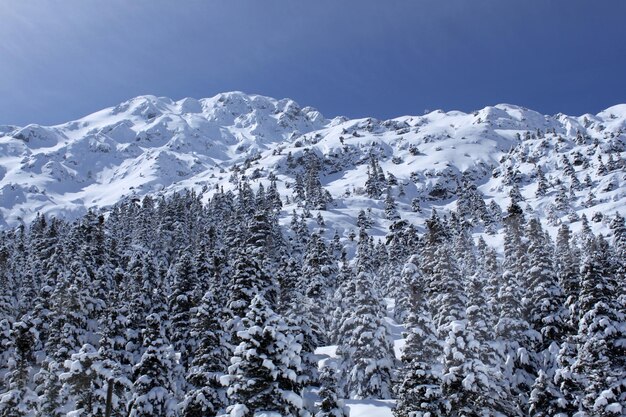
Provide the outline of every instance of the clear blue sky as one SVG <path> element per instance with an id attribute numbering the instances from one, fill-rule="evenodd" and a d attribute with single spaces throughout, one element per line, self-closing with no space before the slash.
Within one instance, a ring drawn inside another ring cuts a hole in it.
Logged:
<path id="1" fill-rule="evenodd" d="M 502 102 L 518 104 L 546 113 L 591 114 L 626 100 L 626 1 L 538 0 L 405 0 L 324 0 L 306 1 L 286 0 L 215 1 L 107 0 L 1 0 L 0 5 L 0 124 L 61 123 L 118 103 L 136 95 L 151 94 L 176 98 L 212 96 L 220 92 L 238 90 L 281 98 L 290 96 L 301 104 L 315 106 L 327 116 L 344 115 L 352 117 L 370 116 L 385 118 L 437 109 L 469 111 Z"/>

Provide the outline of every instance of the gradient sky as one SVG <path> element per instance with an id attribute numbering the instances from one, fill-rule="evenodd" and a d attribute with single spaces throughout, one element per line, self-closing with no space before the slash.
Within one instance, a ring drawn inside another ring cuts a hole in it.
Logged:
<path id="1" fill-rule="evenodd" d="M 595 113 L 614 104 L 626 102 L 626 0 L 585 1 L 581 0 L 443 0 L 315 0 L 183 1 L 141 0 L 0 0 L 0 124 L 53 124 L 71 120 L 138 95 L 151 94 L 179 99 L 187 96 L 208 97 L 224 91 L 238 90 L 280 98 L 291 97 L 301 104 L 314 106 L 327 116 L 373 117 L 386 118 L 438 109 L 468 111 L 503 102 L 522 105 L 549 114 L 560 112 L 571 114 Z"/>

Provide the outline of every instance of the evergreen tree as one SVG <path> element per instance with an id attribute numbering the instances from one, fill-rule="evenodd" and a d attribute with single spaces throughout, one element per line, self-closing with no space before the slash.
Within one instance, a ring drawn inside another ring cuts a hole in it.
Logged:
<path id="1" fill-rule="evenodd" d="M 286 324 L 272 309 L 263 295 L 259 294 L 253 298 L 247 314 L 243 322 L 243 329 L 237 334 L 241 342 L 235 349 L 229 369 L 229 374 L 226 379 L 228 388 L 227 393 L 231 404 L 227 411 L 234 415 L 245 417 L 251 416 L 260 411 L 274 412 L 283 415 L 305 415 L 302 402 L 299 375 L 301 371 L 300 345 L 288 331 Z"/>
<path id="2" fill-rule="evenodd" d="M 105 394 L 111 385 L 111 395 L 112 416 L 121 417 L 126 415 L 127 403 L 126 393 L 131 391 L 132 384 L 129 379 L 131 372 L 131 367 L 134 359 L 126 348 L 127 342 L 125 329 L 128 323 L 128 312 L 121 301 L 109 306 L 107 316 L 103 323 L 99 343 L 99 348 L 95 360 L 94 366 L 96 373 L 95 384 L 102 398 L 99 402 L 101 407 L 97 411 L 101 415 L 105 416 L 106 406 Z"/>
<path id="3" fill-rule="evenodd" d="M 367 171 L 367 179 L 365 183 L 365 189 L 368 197 L 377 199 L 381 197 L 386 184 L 383 171 L 380 167 L 377 159 L 374 154 L 370 154 L 370 160 L 369 165 Z"/>
<path id="4" fill-rule="evenodd" d="M 551 243 L 542 229 L 538 219 L 532 219 L 528 222 L 527 233 L 529 240 L 528 253 L 529 269 L 524 280 L 528 291 L 524 301 L 529 319 L 529 323 L 541 336 L 541 344 L 535 349 L 540 352 L 548 348 L 551 343 L 560 344 L 566 331 L 563 319 L 563 304 L 562 291 L 560 287 L 553 267 Z"/>
<path id="5" fill-rule="evenodd" d="M 529 397 L 529 415 L 532 417 L 546 417 L 557 416 L 561 410 L 559 409 L 558 404 L 559 394 L 552 380 L 543 370 L 539 370 L 539 374 L 536 379 Z"/>
<path id="6" fill-rule="evenodd" d="M 338 397 L 337 392 L 337 386 L 334 369 L 326 365 L 322 370 L 320 378 L 321 386 L 319 393 L 321 400 L 319 410 L 315 415 L 315 417 L 347 417 L 347 415 L 343 409 L 342 402 Z"/>
<path id="7" fill-rule="evenodd" d="M 539 165 L 538 165 L 536 169 L 537 183 L 537 189 L 535 195 L 538 197 L 542 197 L 546 195 L 547 193 L 548 188 L 548 184 L 543 171 Z"/>
<path id="8" fill-rule="evenodd" d="M 209 291 L 203 297 L 195 315 L 191 321 L 190 336 L 199 342 L 193 352 L 193 359 L 187 375 L 187 381 L 190 386 L 182 405 L 182 417 L 196 417 L 215 416 L 226 404 L 225 393 L 220 383 L 220 378 L 226 374 L 230 356 L 228 335 L 223 326 L 225 315 L 214 295 Z"/>
<path id="9" fill-rule="evenodd" d="M 412 274 L 414 278 L 409 300 L 410 312 L 405 323 L 408 333 L 402 356 L 404 367 L 401 371 L 401 382 L 397 389 L 398 403 L 393 414 L 398 417 L 427 416 L 442 416 L 448 411 L 447 404 L 443 401 L 441 387 L 441 373 L 438 361 L 441 352 L 441 348 L 427 303 L 426 292 L 426 282 L 420 275 Z M 405 265 L 405 271 L 414 271 L 418 268 L 412 260 Z"/>
<path id="10" fill-rule="evenodd" d="M 625 334 L 623 326 L 623 318 L 620 317 L 616 303 L 615 287 L 608 262 L 607 244 L 600 235 L 594 242 L 582 267 L 582 275 L 580 305 L 582 316 L 579 324 L 577 340 L 577 359 L 572 366 L 572 371 L 580 376 L 584 382 L 581 405 L 587 415 L 610 416 L 620 414 L 626 404 L 624 377 L 626 370 L 626 352 L 623 342 Z"/>
<path id="11" fill-rule="evenodd" d="M 169 316 L 171 319 L 171 330 L 169 336 L 175 351 L 181 354 L 181 363 L 186 369 L 190 360 L 190 356 L 193 342 L 190 336 L 190 323 L 192 314 L 198 302 L 198 279 L 196 266 L 188 251 L 180 256 L 169 272 L 168 281 L 171 282 L 172 290 L 169 296 Z"/>
<path id="12" fill-rule="evenodd" d="M 397 204 L 394 199 L 391 192 L 391 188 L 388 188 L 387 191 L 385 201 L 385 217 L 391 221 L 395 221 L 400 219 L 400 215 L 397 209 Z"/>
<path id="13" fill-rule="evenodd" d="M 328 319 L 330 312 L 330 299 L 336 287 L 336 276 L 337 270 L 334 261 L 328 252 L 326 246 L 318 234 L 313 234 L 310 238 L 302 268 L 302 276 L 307 304 L 310 308 L 311 317 L 320 324 L 320 329 L 323 333 L 329 327 Z M 320 340 L 324 340 L 324 335 L 321 334 L 317 336 Z"/>
<path id="14" fill-rule="evenodd" d="M 526 320 L 522 303 L 523 273 L 527 266 L 526 245 L 523 238 L 523 226 L 525 222 L 523 212 L 517 204 L 512 202 L 508 209 L 508 213 L 504 221 L 505 225 L 504 246 L 504 270 L 498 295 L 498 304 L 500 308 L 499 318 L 496 327 L 496 336 L 503 347 L 500 352 L 503 369 L 504 380 L 509 387 L 513 400 L 517 402 L 519 414 L 527 414 L 528 397 L 534 380 L 535 367 L 531 355 L 533 346 L 539 339 L 539 333 L 531 331 L 530 325 Z"/>
<path id="15" fill-rule="evenodd" d="M 178 417 L 177 402 L 174 390 L 173 374 L 177 365 L 177 359 L 168 342 L 162 330 L 160 315 L 152 314 L 146 318 L 146 325 L 145 334 L 143 338 L 145 350 L 139 362 L 134 368 L 133 394 L 129 406 L 129 417 Z"/>
<path id="16" fill-rule="evenodd" d="M 32 370 L 34 337 L 30 323 L 19 321 L 13 324 L 11 332 L 12 343 L 10 349 L 11 353 L 9 363 L 9 369 L 5 376 L 7 391 L 0 394 L 0 416 L 7 417 L 34 417 L 38 402 L 37 396 L 30 387 L 30 381 Z"/>
<path id="17" fill-rule="evenodd" d="M 555 266 L 559 287 L 563 290 L 564 304 L 567 316 L 566 321 L 568 328 L 566 333 L 571 334 L 577 331 L 579 314 L 578 303 L 580 288 L 579 257 L 577 249 L 572 245 L 570 228 L 564 224 L 558 230 L 555 249 Z"/>
<path id="18" fill-rule="evenodd" d="M 65 362 L 66 372 L 61 375 L 65 390 L 69 391 L 73 396 L 75 403 L 75 411 L 85 415 L 101 417 L 106 416 L 107 392 L 109 384 L 122 383 L 125 388 L 130 387 L 130 382 L 124 377 L 120 377 L 119 370 L 110 361 L 106 361 L 92 345 L 85 343 L 77 353 L 72 354 L 71 358 Z M 122 415 L 120 407 L 120 396 L 115 397 L 116 415 Z M 117 393 L 121 392 L 118 385 Z"/>
<path id="19" fill-rule="evenodd" d="M 343 370 L 345 374 L 346 391 L 349 397 L 358 399 L 371 398 L 389 398 L 391 394 L 391 372 L 395 361 L 388 329 L 385 320 L 385 310 L 375 288 L 372 288 L 372 278 L 367 272 L 363 271 L 355 277 L 355 291 L 352 303 L 352 318 L 344 322 L 344 328 L 340 330 L 349 334 L 346 345 L 339 348 L 343 363 Z"/>

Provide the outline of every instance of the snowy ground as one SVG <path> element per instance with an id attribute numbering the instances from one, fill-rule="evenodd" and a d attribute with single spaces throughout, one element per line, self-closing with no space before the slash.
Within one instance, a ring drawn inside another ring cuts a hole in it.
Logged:
<path id="1" fill-rule="evenodd" d="M 349 411 L 349 417 L 393 417 L 392 410 L 395 403 L 395 400 L 345 400 L 345 406 Z"/>

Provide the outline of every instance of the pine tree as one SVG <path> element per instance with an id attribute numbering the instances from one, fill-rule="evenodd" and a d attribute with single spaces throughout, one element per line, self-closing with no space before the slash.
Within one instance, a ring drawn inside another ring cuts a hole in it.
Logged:
<path id="1" fill-rule="evenodd" d="M 394 221 L 399 220 L 400 216 L 397 209 L 397 204 L 394 199 L 391 192 L 391 188 L 388 188 L 387 191 L 385 201 L 385 216 L 387 220 Z"/>
<path id="2" fill-rule="evenodd" d="M 411 200 L 411 210 L 414 212 L 418 213 L 422 213 L 422 207 L 421 209 L 420 199 L 417 197 L 416 197 Z"/>
<path id="3" fill-rule="evenodd" d="M 315 414 L 315 417 L 347 417 L 347 415 L 343 409 L 342 402 L 338 397 L 337 390 L 337 384 L 335 376 L 335 370 L 327 365 L 322 370 L 320 378 L 321 387 L 319 393 L 321 400 L 319 407 L 319 411 Z"/>
<path id="4" fill-rule="evenodd" d="M 324 334 L 329 325 L 328 319 L 330 312 L 330 299 L 336 288 L 336 276 L 337 270 L 334 261 L 328 252 L 326 246 L 318 234 L 312 234 L 308 245 L 301 272 L 303 281 L 306 298 L 305 301 L 310 308 L 311 318 L 320 324 L 320 329 Z M 322 341 L 325 337 L 321 333 L 318 337 Z"/>
<path id="5" fill-rule="evenodd" d="M 500 308 L 499 318 L 496 327 L 496 337 L 503 347 L 500 352 L 503 369 L 504 380 L 509 387 L 512 398 L 518 405 L 518 413 L 527 414 L 528 397 L 534 380 L 535 367 L 531 356 L 533 346 L 539 338 L 538 334 L 532 331 L 529 323 L 525 320 L 524 307 L 522 303 L 523 273 L 527 266 L 526 245 L 523 239 L 523 227 L 525 220 L 521 208 L 514 202 L 509 206 L 507 216 L 504 220 L 505 224 L 504 249 L 504 270 L 498 295 L 498 304 Z"/>
<path id="6" fill-rule="evenodd" d="M 548 417 L 557 416 L 560 411 L 558 404 L 559 394 L 552 380 L 543 370 L 539 370 L 539 374 L 536 379 L 530 394 L 529 401 L 529 415 L 532 417 Z"/>
<path id="7" fill-rule="evenodd" d="M 551 243 L 546 236 L 537 219 L 532 219 L 528 222 L 527 233 L 529 240 L 528 252 L 529 268 L 524 281 L 528 290 L 524 301 L 529 319 L 529 323 L 541 336 L 541 344 L 535 348 L 537 352 L 541 352 L 548 348 L 551 343 L 560 344 L 566 331 L 563 319 L 563 297 L 552 262 L 551 249 Z"/>
<path id="8" fill-rule="evenodd" d="M 247 314 L 243 322 L 243 329 L 237 334 L 241 342 L 235 349 L 229 369 L 229 376 L 225 378 L 228 388 L 227 392 L 231 405 L 227 410 L 232 415 L 248 417 L 259 411 L 275 412 L 284 415 L 304 415 L 299 377 L 301 370 L 300 346 L 289 332 L 285 323 L 272 309 L 266 299 L 260 294 L 253 298 Z"/>
<path id="9" fill-rule="evenodd" d="M 235 261 L 233 274 L 229 292 L 228 309 L 236 321 L 240 321 L 246 314 L 249 306 L 255 295 L 264 291 L 268 284 L 269 279 L 262 269 L 255 257 L 245 253 L 241 253 L 237 257 Z"/>
<path id="10" fill-rule="evenodd" d="M 58 377 L 61 367 L 54 359 L 46 358 L 40 370 L 34 377 L 34 381 L 37 385 L 35 391 L 39 398 L 39 406 L 36 415 L 38 417 L 60 417 L 66 415 L 62 408 L 62 398 L 61 393 L 62 385 Z"/>
<path id="11" fill-rule="evenodd" d="M 226 404 L 225 392 L 220 383 L 220 378 L 226 374 L 230 356 L 228 335 L 223 326 L 224 312 L 210 290 L 203 297 L 195 315 L 191 321 L 191 337 L 199 342 L 193 351 L 193 357 L 186 379 L 190 386 L 182 405 L 182 417 L 194 417 L 215 416 Z"/>
<path id="12" fill-rule="evenodd" d="M 444 351 L 442 385 L 442 394 L 448 408 L 448 415 L 458 416 L 481 415 L 495 415 L 498 408 L 503 408 L 509 412 L 508 407 L 504 404 L 496 393 L 494 387 L 494 382 L 488 368 L 478 357 L 480 353 L 480 344 L 474 339 L 472 330 L 467 327 L 467 320 L 462 319 L 450 322 L 446 329 L 450 331 L 444 342 Z"/>
<path id="13" fill-rule="evenodd" d="M 346 391 L 349 397 L 358 399 L 371 398 L 389 398 L 391 394 L 391 371 L 395 360 L 387 326 L 384 319 L 385 315 L 385 310 L 375 288 L 372 288 L 372 278 L 369 273 L 362 271 L 355 277 L 355 291 L 352 303 L 352 318 L 344 323 L 344 329 L 350 333 L 345 345 L 339 348 L 343 363 L 343 370 L 346 374 Z"/>
<path id="14" fill-rule="evenodd" d="M 614 243 L 613 246 L 617 259 L 616 258 L 617 273 L 623 276 L 626 272 L 626 223 L 624 217 L 617 212 L 616 212 L 614 217 L 611 221 L 609 226 L 613 234 L 613 239 Z"/>
<path id="15" fill-rule="evenodd" d="M 301 374 L 300 379 L 302 384 L 309 385 L 315 385 L 319 379 L 318 368 L 318 357 L 315 353 L 316 348 L 328 343 L 328 332 L 323 331 L 319 320 L 313 313 L 316 309 L 312 305 L 313 301 L 309 298 L 301 294 L 296 293 L 285 309 L 284 318 L 290 333 L 294 335 L 297 341 L 301 346 L 300 354 L 301 358 Z"/>
<path id="16" fill-rule="evenodd" d="M 180 353 L 181 357 L 181 363 L 186 370 L 188 366 L 193 342 L 190 336 L 190 323 L 192 314 L 199 300 L 198 291 L 199 293 L 197 270 L 188 250 L 180 256 L 180 257 L 172 267 L 168 275 L 168 281 L 171 282 L 172 291 L 169 297 L 169 316 L 171 319 L 171 330 L 169 337 L 176 352 Z"/>
<path id="17" fill-rule="evenodd" d="M 133 395 L 129 405 L 129 417 L 178 417 L 177 402 L 174 390 L 172 375 L 178 364 L 176 357 L 163 333 L 161 325 L 161 316 L 152 313 L 146 319 L 146 325 L 145 334 L 143 338 L 145 350 L 139 362 L 134 368 Z"/>
<path id="18" fill-rule="evenodd" d="M 558 230 L 555 249 L 555 266 L 558 282 L 563 291 L 564 297 L 564 304 L 567 314 L 566 322 L 568 327 L 567 333 L 571 334 L 577 331 L 579 314 L 578 303 L 580 288 L 579 257 L 576 249 L 571 243 L 571 233 L 569 227 L 564 224 Z"/>
<path id="19" fill-rule="evenodd" d="M 370 156 L 370 162 L 367 171 L 367 179 L 365 183 L 365 189 L 368 197 L 377 199 L 382 196 L 383 190 L 386 184 L 382 170 L 379 165 L 378 160 L 372 153 Z"/>
<path id="20" fill-rule="evenodd" d="M 394 315 L 397 321 L 404 322 L 411 311 L 413 307 L 411 301 L 414 293 L 418 290 L 417 285 L 425 281 L 419 268 L 419 257 L 416 255 L 412 255 L 408 260 L 404 266 L 401 273 L 400 281 L 394 285 L 398 286 L 395 301 L 395 306 Z"/>
<path id="21" fill-rule="evenodd" d="M 408 333 L 402 356 L 404 367 L 401 371 L 401 382 L 397 389 L 398 403 L 393 414 L 398 417 L 427 416 L 436 416 L 445 415 L 447 408 L 442 396 L 441 385 L 441 372 L 439 368 L 438 359 L 442 351 L 427 303 L 426 292 L 426 281 L 419 275 L 414 275 L 413 284 L 409 296 L 410 313 L 405 323 Z M 418 268 L 413 262 L 409 261 L 405 266 L 405 270 L 409 271 Z"/>
<path id="22" fill-rule="evenodd" d="M 94 381 L 103 399 L 99 403 L 101 407 L 97 410 L 101 415 L 105 416 L 106 406 L 105 393 L 111 385 L 112 394 L 111 398 L 112 416 L 121 417 L 126 415 L 127 403 L 126 393 L 131 390 L 132 384 L 129 380 L 133 358 L 127 349 L 126 328 L 128 321 L 127 317 L 128 313 L 122 302 L 118 302 L 109 306 L 107 316 L 103 323 L 99 343 L 99 347 L 95 361 L 96 377 Z"/>
<path id="23" fill-rule="evenodd" d="M 443 373 L 441 379 L 442 394 L 451 415 L 494 415 L 498 399 L 493 376 L 481 357 L 490 358 L 486 343 L 481 337 L 488 338 L 487 329 L 475 305 L 468 305 L 468 298 L 463 288 L 461 277 L 447 254 L 445 245 L 437 251 L 438 262 L 434 270 L 434 277 L 439 283 L 442 293 L 437 304 L 444 313 L 438 315 L 438 333 L 444 337 Z M 469 293 L 475 297 L 474 301 L 483 302 L 477 298 L 482 289 L 474 288 Z M 479 284 L 475 282 L 474 287 Z"/>
<path id="24" fill-rule="evenodd" d="M 589 415 L 608 416 L 619 415 L 626 404 L 623 378 L 626 371 L 625 352 L 623 342 L 625 334 L 616 303 L 615 286 L 608 261 L 607 244 L 600 235 L 590 247 L 590 251 L 582 267 L 582 275 L 580 305 L 582 316 L 579 324 L 578 335 L 577 359 L 571 369 L 583 378 L 585 383 L 582 399 L 582 408 Z"/>
<path id="25" fill-rule="evenodd" d="M 356 291 L 356 283 L 354 277 L 354 272 L 347 262 L 342 265 L 338 278 L 339 285 L 333 296 L 332 303 L 335 309 L 332 314 L 330 329 L 330 342 L 337 345 L 345 344 L 353 327 L 352 312 L 352 306 L 351 301 L 354 299 Z"/>
<path id="26" fill-rule="evenodd" d="M 32 325 L 23 321 L 19 321 L 13 324 L 11 331 L 11 337 L 12 341 L 10 349 L 11 353 L 9 361 L 9 368 L 5 378 L 7 382 L 7 391 L 0 395 L 0 416 L 5 417 L 28 417 L 33 416 L 37 407 L 38 401 L 37 395 L 33 392 L 30 386 L 30 380 L 32 371 L 34 336 L 32 332 Z"/>
<path id="27" fill-rule="evenodd" d="M 321 163 L 319 159 L 315 153 L 309 151 L 306 155 L 304 187 L 306 198 L 306 204 L 309 209 L 326 210 L 327 206 L 332 200 L 330 193 L 323 187 L 319 178 L 319 174 Z"/>
<path id="28" fill-rule="evenodd" d="M 509 191 L 509 197 L 511 200 L 511 202 L 516 204 L 521 202 L 525 200 L 520 191 L 519 186 L 516 182 L 515 185 L 514 183 Z"/>
<path id="29" fill-rule="evenodd" d="M 435 297 L 430 300 L 434 321 L 442 338 L 448 333 L 447 327 L 451 322 L 464 319 L 465 315 L 466 294 L 464 293 L 458 267 L 446 244 L 438 247 L 435 252 L 435 259 L 437 260 L 433 267 L 430 286 Z"/>
<path id="30" fill-rule="evenodd" d="M 77 353 L 72 354 L 71 358 L 65 362 L 66 372 L 61 375 L 61 380 L 64 381 L 64 389 L 70 392 L 73 396 L 75 403 L 75 411 L 79 413 L 91 416 L 104 417 L 106 408 L 108 385 L 112 378 L 114 383 L 114 370 L 104 366 L 109 364 L 105 364 L 100 356 L 98 351 L 90 344 L 84 344 Z M 121 380 L 127 388 L 130 385 L 126 379 Z M 116 402 L 119 407 L 119 396 Z M 116 381 L 120 382 L 119 375 Z"/>
<path id="31" fill-rule="evenodd" d="M 365 211 L 361 209 L 358 214 L 356 223 L 359 228 L 363 230 L 363 229 L 367 229 L 372 227 L 372 222 L 370 218 L 367 215 Z"/>
<path id="32" fill-rule="evenodd" d="M 548 184 L 543 171 L 539 165 L 538 165 L 536 169 L 537 181 L 537 187 L 536 194 L 535 192 L 536 197 L 542 197 L 546 195 L 547 193 L 548 188 Z"/>

